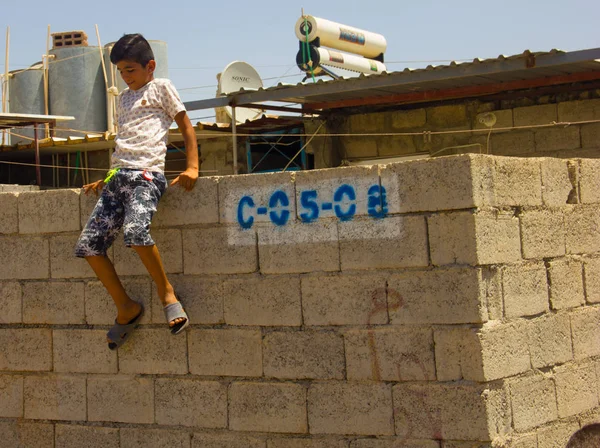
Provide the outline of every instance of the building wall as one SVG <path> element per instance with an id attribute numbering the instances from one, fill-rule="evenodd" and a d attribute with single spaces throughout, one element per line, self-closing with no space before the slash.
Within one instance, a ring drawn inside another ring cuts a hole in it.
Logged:
<path id="1" fill-rule="evenodd" d="M 586 91 L 491 101 L 460 101 L 429 107 L 342 116 L 338 116 L 321 129 L 320 134 L 352 134 L 339 137 L 315 137 L 310 147 L 315 154 L 316 167 L 322 168 L 339 165 L 339 161 L 411 156 L 417 154 L 440 156 L 464 153 L 475 153 L 527 157 L 558 157 L 565 158 L 580 157 L 593 158 L 600 157 L 600 122 L 568 126 L 564 123 L 600 120 L 600 90 Z M 484 113 L 495 113 L 496 121 L 490 134 L 480 120 Z M 306 124 L 307 134 L 313 134 L 318 127 L 319 122 Z M 523 128 L 527 126 L 547 125 L 553 122 L 562 124 L 546 127 Z M 359 134 L 385 134 L 397 134 L 376 136 Z M 427 134 L 427 132 L 445 132 L 445 134 Z M 521 129 L 499 130 L 512 127 Z"/>
<path id="2" fill-rule="evenodd" d="M 188 311 L 192 324 L 182 336 L 170 336 L 156 293 L 139 259 L 119 241 L 109 253 L 131 296 L 145 304 L 147 311 L 140 327 L 117 353 L 106 349 L 105 334 L 116 314 L 110 298 L 85 262 L 72 256 L 73 245 L 96 200 L 75 190 L 0 193 L 0 253 L 4 254 L 0 273 L 0 437 L 9 447 L 150 447 L 177 446 L 187 448 L 482 448 L 486 447 L 543 448 L 562 446 L 582 425 L 600 421 L 600 189 L 600 162 L 582 159 L 517 158 L 465 155 L 384 165 L 303 172 L 200 178 L 194 191 L 168 190 L 152 227 L 168 273 Z"/>

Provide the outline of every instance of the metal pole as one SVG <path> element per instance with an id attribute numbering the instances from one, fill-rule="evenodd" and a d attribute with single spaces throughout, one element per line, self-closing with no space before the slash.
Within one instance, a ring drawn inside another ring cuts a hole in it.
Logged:
<path id="1" fill-rule="evenodd" d="M 40 188 L 41 186 L 41 179 L 40 158 L 39 149 L 38 130 L 38 126 L 36 123 L 34 126 L 34 137 L 36 153 L 35 152 L 36 168 L 36 172 L 37 184 Z"/>
<path id="2" fill-rule="evenodd" d="M 236 107 L 232 105 L 232 128 L 233 150 L 233 170 L 234 174 L 238 174 L 237 150 L 237 142 L 236 111 Z"/>

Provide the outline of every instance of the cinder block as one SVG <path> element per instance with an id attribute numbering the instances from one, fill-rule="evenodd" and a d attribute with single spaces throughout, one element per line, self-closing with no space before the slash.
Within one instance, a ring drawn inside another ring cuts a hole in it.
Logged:
<path id="1" fill-rule="evenodd" d="M 506 317 L 511 318 L 536 315 L 548 311 L 549 307 L 547 278 L 545 266 L 542 262 L 536 262 L 504 267 L 502 271 L 502 280 L 503 290 L 504 310 Z"/>
<path id="2" fill-rule="evenodd" d="M 390 122 L 392 130 L 400 130 L 410 128 L 420 128 L 425 126 L 427 117 L 426 116 L 426 110 L 422 108 L 418 109 L 387 112 L 387 114 L 390 118 Z M 381 132 L 381 128 L 374 131 L 377 132 Z"/>
<path id="3" fill-rule="evenodd" d="M 490 139 L 491 141 L 491 153 L 495 155 L 506 156 L 518 156 L 522 157 L 532 154 L 535 150 L 535 146 L 534 133 L 528 130 L 524 131 L 500 132 L 493 132 Z"/>
<path id="4" fill-rule="evenodd" d="M 181 426 L 190 426 L 200 428 L 227 428 L 227 384 L 214 381 L 204 381 L 185 379 L 157 378 L 155 388 L 156 423 L 160 425 Z"/>
<path id="5" fill-rule="evenodd" d="M 436 265 L 459 264 L 468 264 L 475 265 L 505 263 L 521 260 L 521 252 L 518 219 L 511 213 L 469 212 L 437 213 L 428 218 L 429 240 L 432 263 Z"/>
<path id="6" fill-rule="evenodd" d="M 302 302 L 302 312 L 305 325 L 371 325 L 388 323 L 387 306 L 386 298 L 387 292 L 385 276 L 371 274 L 353 274 L 305 276 L 301 278 Z"/>
<path id="7" fill-rule="evenodd" d="M 520 435 L 522 434 L 516 435 L 510 439 L 511 443 L 512 443 L 511 448 L 538 448 L 537 436 L 536 433 L 529 433 L 531 434 Z M 459 448 L 461 447 L 456 447 Z"/>
<path id="8" fill-rule="evenodd" d="M 159 230 L 152 230 L 151 234 L 159 251 L 165 271 L 168 274 L 183 272 L 183 258 L 182 235 L 180 229 L 163 229 Z M 148 273 L 137 253 L 134 248 L 125 246 L 122 240 L 114 243 L 114 265 L 119 275 L 147 275 Z"/>
<path id="9" fill-rule="evenodd" d="M 120 428 L 121 448 L 165 448 L 169 447 L 188 448 L 191 446 L 190 435 L 187 431 L 178 430 L 135 428 Z"/>
<path id="10" fill-rule="evenodd" d="M 493 200 L 493 178 L 494 162 L 492 157 L 469 154 L 460 156 L 442 157 L 390 164 L 382 167 L 380 171 L 381 184 L 386 190 L 390 214 L 426 211 L 449 210 L 471 208 L 491 204 Z"/>
<path id="11" fill-rule="evenodd" d="M 81 192 L 79 196 L 80 216 L 80 221 L 81 229 L 85 228 L 86 223 L 87 223 L 98 201 L 100 196 L 93 193 L 89 193 L 86 195 L 85 193 Z"/>
<path id="12" fill-rule="evenodd" d="M 219 223 L 218 202 L 217 177 L 199 177 L 193 190 L 189 192 L 177 185 L 173 187 L 168 188 L 160 201 L 156 214 L 153 218 L 153 227 L 161 227 L 204 224 Z"/>
<path id="13" fill-rule="evenodd" d="M 572 122 L 594 120 L 600 119 L 600 99 L 589 99 L 587 100 L 560 102 L 558 105 L 558 118 L 560 122 Z"/>
<path id="14" fill-rule="evenodd" d="M 573 206 L 568 208 L 565 214 L 565 228 L 567 229 L 566 238 L 567 253 L 572 254 L 588 254 L 600 251 L 600 208 L 594 206 L 584 205 L 579 206 Z"/>
<path id="15" fill-rule="evenodd" d="M 339 144 L 343 150 L 344 156 L 349 159 L 358 158 L 366 158 L 378 156 L 378 148 L 376 139 L 371 136 L 356 136 L 345 136 L 339 137 Z"/>
<path id="16" fill-rule="evenodd" d="M 547 124 L 558 121 L 557 104 L 545 104 L 543 105 L 539 105 L 524 107 L 518 107 L 513 109 L 514 121 L 514 126 L 525 126 Z"/>
<path id="17" fill-rule="evenodd" d="M 469 125 L 469 121 L 467 115 L 466 105 L 462 104 L 455 104 L 451 105 L 445 105 L 426 108 L 427 120 L 427 125 L 431 126 L 434 129 L 444 129 L 460 127 Z"/>
<path id="18" fill-rule="evenodd" d="M 506 390 L 497 386 L 470 384 L 402 384 L 394 385 L 393 392 L 395 409 L 394 413 L 396 436 L 420 439 L 431 439 L 477 441 L 490 441 L 509 432 L 510 428 L 510 412 Z"/>
<path id="19" fill-rule="evenodd" d="M 22 280 L 31 279 L 44 279 L 49 278 L 50 271 L 49 260 L 49 244 L 47 238 L 33 237 L 9 236 L 0 236 L 0 253 L 3 254 L 3 264 L 0 273 L 0 280 L 9 279 L 18 279 Z"/>
<path id="20" fill-rule="evenodd" d="M 542 375 L 535 375 L 517 379 L 510 382 L 510 392 L 512 408 L 513 425 L 516 431 L 523 432 L 533 428 L 558 419 L 555 388 L 553 380 Z"/>
<path id="21" fill-rule="evenodd" d="M 544 128 L 534 131 L 536 150 L 536 152 L 571 150 L 581 148 L 580 128 L 576 126 L 569 126 L 567 127 L 561 126 Z"/>
<path id="22" fill-rule="evenodd" d="M 431 329 L 411 328 L 384 328 L 368 330 L 351 330 L 345 333 L 344 338 L 348 380 L 399 381 L 433 381 L 436 376 L 434 354 L 433 335 Z"/>
<path id="23" fill-rule="evenodd" d="M 187 349 L 187 343 L 185 335 L 173 338 L 166 325 L 161 329 L 139 329 L 132 334 L 128 342 L 119 349 L 119 368 L 120 372 L 128 374 L 188 374 Z"/>
<path id="24" fill-rule="evenodd" d="M 80 373 L 117 373 L 118 369 L 117 364 L 117 353 L 107 349 L 106 336 L 106 330 L 83 330 L 68 329 L 64 330 L 53 330 L 53 340 L 54 370 L 57 372 Z"/>
<path id="25" fill-rule="evenodd" d="M 18 223 L 18 193 L 0 193 L 0 208 L 3 212 L 0 215 L 0 234 L 11 234 L 19 232 Z"/>
<path id="26" fill-rule="evenodd" d="M 534 368 L 541 368 L 564 363 L 573 359 L 573 352 L 571 338 L 571 324 L 569 314 L 552 314 L 539 317 L 528 322 L 528 342 L 531 359 L 531 363 Z"/>
<path id="27" fill-rule="evenodd" d="M 24 381 L 22 376 L 18 375 L 0 375 L 0 417 L 9 418 L 23 418 L 23 385 Z"/>
<path id="28" fill-rule="evenodd" d="M 586 300 L 587 303 L 600 303 L 600 258 L 586 258 L 584 261 L 584 277 Z"/>
<path id="29" fill-rule="evenodd" d="M 538 441 L 537 448 L 561 448 L 565 447 L 571 436 L 580 428 L 576 420 L 564 423 L 558 422 L 546 427 L 538 429 L 536 432 Z"/>
<path id="30" fill-rule="evenodd" d="M 424 151 L 425 142 L 422 135 L 383 135 L 376 138 L 377 146 L 378 156 L 389 156 L 389 157 L 412 154 Z"/>
<path id="31" fill-rule="evenodd" d="M 202 229 L 183 229 L 183 236 L 184 247 L 183 252 L 185 274 L 223 274 L 246 273 L 255 272 L 258 268 L 257 245 L 256 233 L 252 230 L 241 230 L 235 227 L 213 227 Z"/>
<path id="32" fill-rule="evenodd" d="M 19 221 L 19 231 L 21 234 L 42 233 L 56 233 L 80 230 L 80 209 L 79 211 L 80 194 L 79 190 L 71 189 L 59 189 L 31 192 L 24 192 L 19 194 L 18 199 Z"/>
<path id="33" fill-rule="evenodd" d="M 23 284 L 23 323 L 30 323 L 53 324 L 81 324 L 85 323 L 84 297 L 84 282 L 28 282 Z"/>
<path id="34" fill-rule="evenodd" d="M 421 216 L 400 216 L 381 219 L 364 218 L 346 222 L 339 222 L 339 247 L 342 270 L 361 269 L 388 269 L 408 267 L 425 267 L 429 265 L 429 260 L 427 248 L 427 232 L 425 218 Z"/>
<path id="35" fill-rule="evenodd" d="M 79 448 L 84 446 L 87 448 L 120 448 L 119 435 L 119 429 L 115 428 L 108 428 L 89 426 L 84 426 L 57 424 L 55 430 L 56 448 Z"/>
<path id="36" fill-rule="evenodd" d="M 4 350 L 0 351 L 0 371 L 48 371 L 52 369 L 52 337 L 50 329 L 0 329 L 0 346 L 5 347 L 10 347 L 10 350 Z"/>
<path id="37" fill-rule="evenodd" d="M 482 278 L 481 270 L 473 268 L 452 268 L 423 271 L 412 271 L 404 274 L 394 275 L 389 279 L 388 294 L 399 298 L 397 305 L 389 308 L 390 322 L 395 325 L 425 323 L 448 324 L 471 323 L 479 323 L 487 321 L 486 294 Z"/>
<path id="38" fill-rule="evenodd" d="M 268 334 L 264 337 L 263 344 L 264 373 L 265 377 L 271 377 L 283 379 L 345 379 L 344 341 L 340 335 L 332 332 L 297 331 L 277 331 Z"/>
<path id="39" fill-rule="evenodd" d="M 169 276 L 169 279 L 173 286 L 179 298 L 183 304 L 191 322 L 195 324 L 219 324 L 224 323 L 223 306 L 223 293 L 222 286 L 223 280 L 219 278 L 188 276 Z M 166 322 L 164 313 L 164 309 L 160 300 L 155 286 L 153 284 L 152 293 L 152 322 L 162 324 Z"/>
<path id="40" fill-rule="evenodd" d="M 394 435 L 392 393 L 390 385 L 381 383 L 335 382 L 320 383 L 315 382 L 310 385 L 308 393 L 308 411 L 309 425 L 311 434 L 381 435 Z"/>
<path id="41" fill-rule="evenodd" d="M 585 302 L 583 280 L 583 267 L 582 263 L 576 260 L 567 258 L 568 259 L 559 259 L 548 262 L 550 298 L 552 309 L 556 310 L 577 307 L 583 305 Z"/>
<path id="42" fill-rule="evenodd" d="M 584 412 L 598 406 L 598 391 L 595 367 L 590 364 L 581 366 L 564 366 L 556 369 L 554 379 L 556 386 L 556 395 L 558 410 L 558 417 L 563 418 Z"/>
<path id="43" fill-rule="evenodd" d="M 453 381 L 462 379 L 462 360 L 468 352 L 464 348 L 469 341 L 467 334 L 471 330 L 465 327 L 447 326 L 442 327 L 434 327 L 434 333 L 433 331 L 436 369 L 436 377 L 438 381 Z M 479 359 L 479 354 L 476 354 L 476 360 L 466 363 L 471 365 Z"/>
<path id="44" fill-rule="evenodd" d="M 267 442 L 267 448 L 348 448 L 348 441 L 336 438 L 317 439 L 297 438 L 282 438 L 280 439 L 269 439 Z"/>
<path id="45" fill-rule="evenodd" d="M 387 439 L 358 439 L 351 442 L 350 448 L 439 448 L 438 441 L 430 440 L 421 440 L 407 439 L 404 437 L 385 440 Z M 475 447 L 465 447 L 450 445 L 442 447 L 445 448 L 477 448 Z"/>
<path id="46" fill-rule="evenodd" d="M 495 157 L 494 160 L 495 167 L 494 174 L 494 185 L 495 205 L 500 206 L 535 206 L 542 205 L 542 181 L 541 176 L 540 159 L 534 158 Z"/>
<path id="47" fill-rule="evenodd" d="M 261 377 L 263 372 L 262 363 L 262 337 L 260 329 L 232 329 L 216 329 L 198 330 L 192 329 L 189 333 L 188 337 L 190 373 L 195 375 L 216 376 Z"/>
<path id="48" fill-rule="evenodd" d="M 66 420 L 77 421 L 86 421 L 86 377 L 62 375 L 46 376 L 26 376 L 24 382 L 24 415 L 26 419 Z"/>
<path id="49" fill-rule="evenodd" d="M 3 311 L 0 314 L 0 324 L 22 323 L 22 290 L 21 286 L 18 282 L 0 281 L 0 309 Z"/>
<path id="50" fill-rule="evenodd" d="M 100 421 L 130 423 L 147 424 L 154 423 L 154 382 L 153 378 L 120 375 L 108 377 L 102 376 L 87 377 L 88 421 Z"/>
<path id="51" fill-rule="evenodd" d="M 247 276 L 249 277 L 227 280 L 223 282 L 224 294 L 224 313 L 226 323 L 230 325 L 284 326 L 298 326 L 302 324 L 300 290 L 300 281 L 298 277 L 280 276 Z"/>
<path id="52" fill-rule="evenodd" d="M 79 237 L 79 233 L 74 234 L 62 235 L 50 237 L 50 269 L 52 278 L 94 278 L 97 277 L 87 261 L 83 258 L 76 257 L 74 254 L 75 245 Z M 108 251 L 109 258 L 112 258 L 113 248 L 111 247 Z"/>
<path id="53" fill-rule="evenodd" d="M 229 429 L 235 431 L 245 431 L 283 433 L 307 433 L 306 388 L 298 384 L 288 383 L 259 383 L 233 382 L 229 390 Z"/>
<path id="54" fill-rule="evenodd" d="M 598 148 L 600 139 L 600 123 L 594 123 L 592 124 L 581 125 L 581 132 L 582 148 Z"/>
<path id="55" fill-rule="evenodd" d="M 119 429 L 115 428 L 108 428 L 89 426 L 84 426 L 57 424 L 55 430 L 56 448 L 79 448 L 84 446 L 87 448 L 120 448 L 119 435 Z"/>
<path id="56" fill-rule="evenodd" d="M 566 233 L 563 210 L 553 209 L 532 210 L 528 209 L 521 212 L 519 216 L 520 221 L 522 245 L 523 257 L 527 259 L 536 259 L 561 256 L 565 254 L 566 250 Z"/>
<path id="57" fill-rule="evenodd" d="M 380 112 L 382 113 L 355 114 L 348 116 L 348 129 L 355 129 L 363 133 L 370 133 L 381 132 L 382 129 L 385 129 L 386 113 Z"/>
<path id="58" fill-rule="evenodd" d="M 260 271 L 265 274 L 299 273 L 325 271 L 340 271 L 340 255 L 337 222 L 332 220 L 324 220 L 310 223 L 291 222 L 284 226 L 264 225 L 258 229 L 258 249 L 260 264 Z"/>
<path id="59" fill-rule="evenodd" d="M 255 224 L 261 222 L 270 223 L 270 213 L 258 214 L 256 209 L 262 207 L 271 208 L 278 205 L 289 211 L 290 218 L 296 216 L 294 180 L 294 174 L 289 172 L 280 172 L 278 173 L 268 173 L 257 175 L 253 174 L 249 175 L 224 176 L 220 178 L 218 186 L 220 219 L 220 223 L 233 224 L 241 227 L 240 215 L 246 215 L 245 220 L 251 221 Z"/>
<path id="60" fill-rule="evenodd" d="M 461 359 L 461 371 L 464 379 L 481 382 L 505 378 L 525 372 L 531 369 L 528 341 L 527 322 L 519 321 L 504 324 L 494 321 L 484 325 L 478 330 L 472 330 L 465 334 L 466 339 L 462 348 Z"/>
<path id="61" fill-rule="evenodd" d="M 6 447 L 15 448 L 29 448 L 33 447 L 40 448 L 54 448 L 54 425 L 43 423 L 32 423 L 24 421 L 11 420 L 9 421 L 0 421 L 0 438 Z"/>
<path id="62" fill-rule="evenodd" d="M 576 311 L 571 314 L 571 319 L 572 337 L 574 357 L 577 361 L 590 357 L 600 355 L 600 308 L 596 307 L 587 307 Z"/>
<path id="63" fill-rule="evenodd" d="M 113 300 L 103 285 L 98 281 L 94 281 L 86 284 L 85 293 L 85 303 L 86 323 L 93 325 L 113 325 L 117 314 L 117 310 Z M 125 290 L 131 299 L 143 304 L 145 308 L 145 312 L 140 322 L 143 324 L 150 322 L 151 310 L 152 305 L 151 300 L 151 287 L 149 279 L 141 279 L 127 278 L 121 280 Z"/>
<path id="64" fill-rule="evenodd" d="M 579 182 L 581 203 L 596 203 L 600 202 L 600 160 L 592 159 L 579 159 Z"/>
<path id="65" fill-rule="evenodd" d="M 541 165 L 542 193 L 543 204 L 548 207 L 560 207 L 567 204 L 572 191 L 574 188 L 570 180 L 568 169 L 568 165 L 565 160 L 552 158 L 540 158 Z"/>
<path id="66" fill-rule="evenodd" d="M 192 448 L 262 448 L 266 448 L 266 440 L 246 436 L 239 433 L 225 433 L 221 434 L 205 433 L 193 433 Z"/>

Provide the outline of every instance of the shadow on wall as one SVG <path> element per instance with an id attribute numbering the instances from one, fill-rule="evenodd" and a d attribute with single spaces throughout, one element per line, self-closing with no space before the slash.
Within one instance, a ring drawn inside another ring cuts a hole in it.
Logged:
<path id="1" fill-rule="evenodd" d="M 593 424 L 584 427 L 578 431 L 572 436 L 567 445 L 566 448 L 596 448 L 600 447 L 600 424 Z"/>

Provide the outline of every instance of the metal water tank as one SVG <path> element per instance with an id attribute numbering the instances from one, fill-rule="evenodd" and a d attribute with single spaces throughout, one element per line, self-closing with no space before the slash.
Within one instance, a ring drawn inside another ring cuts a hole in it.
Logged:
<path id="1" fill-rule="evenodd" d="M 10 72 L 9 81 L 9 112 L 11 113 L 44 115 L 45 111 L 44 102 L 43 67 L 41 61 L 24 70 L 17 70 Z M 30 143 L 34 137 L 32 127 L 26 128 L 14 129 L 12 134 L 18 134 L 22 136 L 14 135 L 11 136 L 11 144 L 23 143 L 24 144 Z M 42 137 L 43 133 L 38 131 L 38 137 Z"/>
<path id="2" fill-rule="evenodd" d="M 69 46 L 54 48 L 49 52 L 56 57 L 50 60 L 49 77 L 50 114 L 57 115 L 74 116 L 76 120 L 65 122 L 62 127 L 78 130 L 84 132 L 78 132 L 70 130 L 56 132 L 57 137 L 77 136 L 82 137 L 85 133 L 102 132 L 107 131 L 106 94 L 106 88 L 101 63 L 101 54 L 98 47 L 88 46 Z M 61 127 L 60 123 L 57 127 Z"/>
<path id="3" fill-rule="evenodd" d="M 156 40 L 148 40 L 155 57 L 156 67 L 154 74 L 154 78 L 168 78 L 168 63 L 167 42 Z M 127 86 L 122 79 L 115 66 L 112 65 L 110 61 L 110 52 L 116 42 L 112 42 L 104 45 L 104 54 L 108 80 L 110 85 L 116 85 L 119 92 L 125 89 Z"/>

